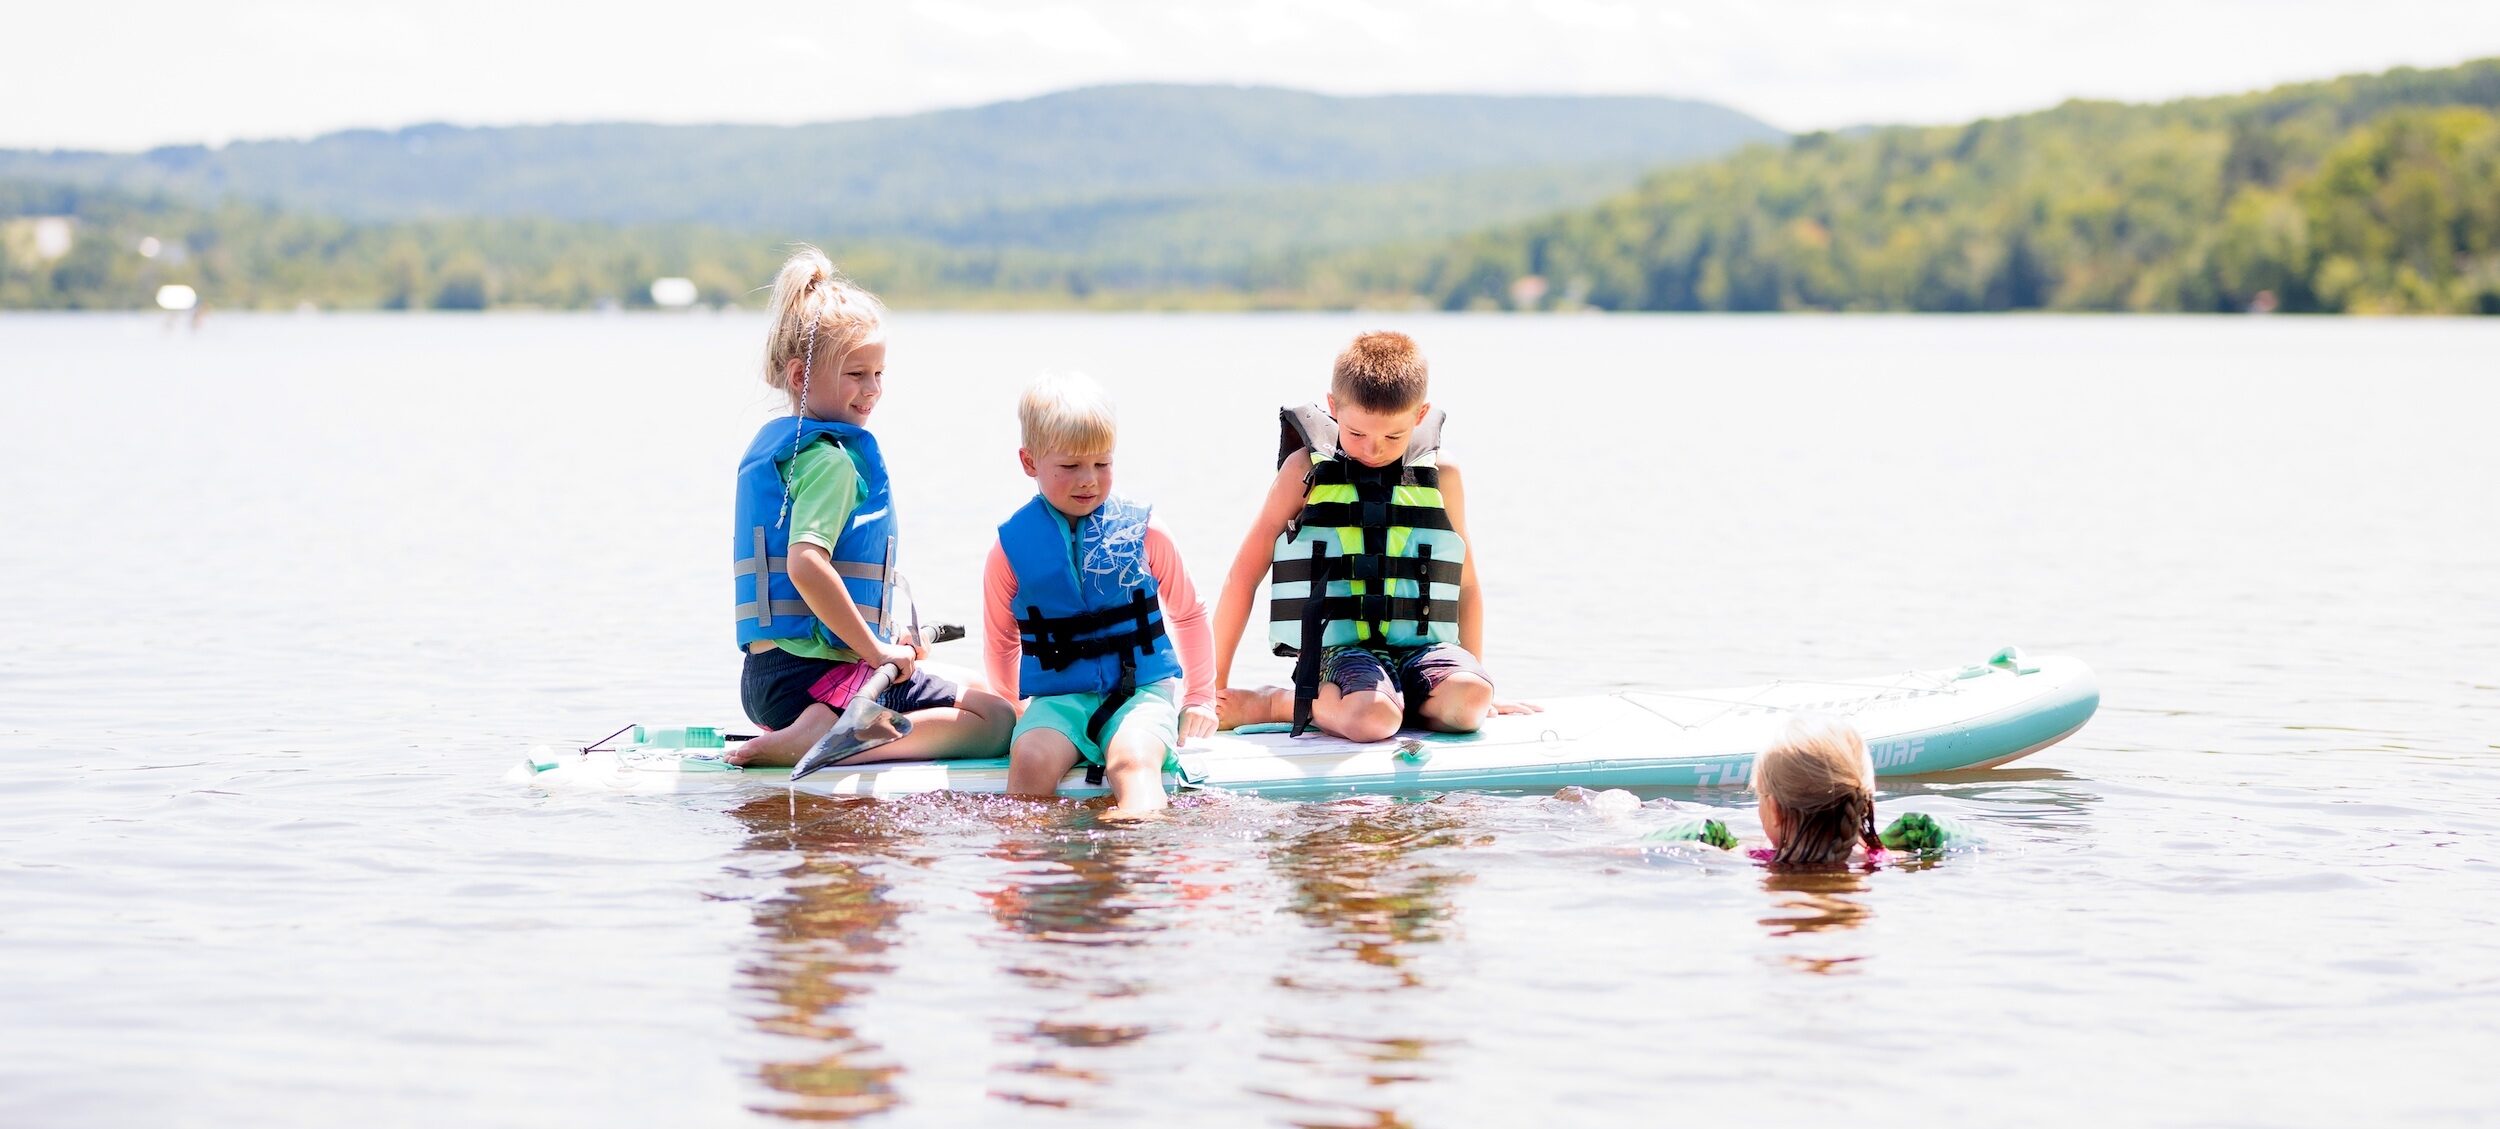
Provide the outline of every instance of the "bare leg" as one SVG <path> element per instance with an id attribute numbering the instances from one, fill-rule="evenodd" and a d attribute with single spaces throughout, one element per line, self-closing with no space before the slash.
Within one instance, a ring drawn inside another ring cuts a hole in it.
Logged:
<path id="1" fill-rule="evenodd" d="M 955 707 L 928 709 L 909 714 L 914 729 L 909 735 L 849 758 L 844 764 L 997 755 L 1003 750 L 1016 718 L 1013 706 L 989 691 L 966 690 Z M 839 715 L 832 707 L 819 703 L 810 705 L 792 725 L 754 739 L 729 755 L 732 763 L 757 767 L 794 765 L 832 726 Z"/>
<path id="2" fill-rule="evenodd" d="M 1011 795 L 1034 797 L 1056 796 L 1058 784 L 1077 763 L 1080 754 L 1066 735 L 1050 729 L 1031 729 L 1016 739 L 1010 751 L 1009 783 L 1008 790 Z"/>
<path id="3" fill-rule="evenodd" d="M 856 755 L 843 763 L 854 763 L 998 756 L 1004 753 L 1017 716 L 1013 705 L 987 690 L 964 690 L 955 707 L 927 709 L 908 714 L 914 728 L 907 737 Z"/>
<path id="4" fill-rule="evenodd" d="M 1492 707 L 1494 690 L 1490 683 L 1473 674 L 1460 672 L 1451 674 L 1431 690 L 1419 710 L 1427 726 L 1437 731 L 1459 733 L 1475 732 L 1481 727 L 1483 719 Z"/>
<path id="5" fill-rule="evenodd" d="M 1394 735 L 1402 722 L 1401 704 L 1392 696 L 1371 690 L 1345 693 L 1332 683 L 1323 683 L 1313 704 L 1313 720 L 1322 731 L 1352 741 L 1368 742 L 1384 740 Z M 1294 698 L 1291 687 L 1265 687 L 1253 690 L 1225 690 L 1220 701 L 1219 728 L 1235 728 L 1242 725 L 1292 721 Z"/>
<path id="6" fill-rule="evenodd" d="M 1322 730 L 1350 741 L 1367 742 L 1382 741 L 1394 736 L 1403 721 L 1403 710 L 1399 699 L 1375 690 L 1344 693 L 1332 684 L 1323 684 L 1314 705 L 1314 720 Z"/>
<path id="7" fill-rule="evenodd" d="M 1165 737 L 1151 728 L 1142 726 L 1122 726 L 1105 746 L 1105 775 L 1114 799 L 1114 805 L 1104 818 L 1123 820 L 1148 819 L 1168 807 L 1168 799 L 1162 787 L 1162 768 L 1169 750 Z"/>

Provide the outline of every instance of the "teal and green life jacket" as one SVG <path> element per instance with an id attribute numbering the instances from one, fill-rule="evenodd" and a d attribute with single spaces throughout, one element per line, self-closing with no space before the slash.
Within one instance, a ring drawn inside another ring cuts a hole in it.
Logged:
<path id="1" fill-rule="evenodd" d="M 1457 612 L 1467 544 L 1454 528 L 1439 488 L 1438 453 L 1444 414 L 1434 409 L 1418 425 L 1400 462 L 1370 468 L 1341 452 L 1336 421 L 1320 405 L 1282 409 L 1279 465 L 1301 450 L 1309 460 L 1304 506 L 1278 539 L 1271 563 L 1270 639 L 1278 655 L 1297 658 L 1295 735 L 1304 730 L 1319 681 L 1319 653 L 1346 644 L 1413 648 L 1458 639 Z"/>

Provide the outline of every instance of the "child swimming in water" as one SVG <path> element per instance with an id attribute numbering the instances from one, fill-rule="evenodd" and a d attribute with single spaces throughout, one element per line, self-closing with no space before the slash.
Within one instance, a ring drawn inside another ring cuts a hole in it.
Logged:
<path id="1" fill-rule="evenodd" d="M 1822 866 L 1880 860 L 1885 850 L 1933 850 L 1956 838 L 1954 825 L 1920 813 L 1907 813 L 1879 832 L 1875 821 L 1874 766 L 1862 736 L 1847 721 L 1819 713 L 1793 715 L 1780 737 L 1755 759 L 1751 780 L 1768 845 L 1748 849 L 1751 858 L 1779 865 Z M 1719 820 L 1705 820 L 1674 826 L 1644 837 L 1653 840 L 1694 840 L 1724 849 L 1736 849 L 1741 844 Z"/>
<path id="2" fill-rule="evenodd" d="M 1759 815 L 1770 843 L 1770 863 L 1798 865 L 1823 865 L 1848 862 L 1859 851 L 1878 855 L 1884 848 L 1875 824 L 1874 765 L 1861 735 L 1849 723 L 1828 715 L 1800 714 L 1792 717 L 1779 740 L 1757 757 L 1751 777 Z"/>
<path id="3" fill-rule="evenodd" d="M 882 663 L 898 671 L 882 703 L 913 722 L 910 733 L 851 759 L 866 761 L 999 755 L 1016 715 L 1011 703 L 982 689 L 967 689 L 917 666 L 921 643 L 894 629 L 904 617 L 894 603 L 894 565 L 899 533 L 884 458 L 867 424 L 885 389 L 886 332 L 883 306 L 876 297 L 839 274 L 819 250 L 805 246 L 785 263 L 774 286 L 763 379 L 788 397 L 791 414 L 765 422 L 740 461 L 734 543 L 737 638 L 745 657 L 741 696 L 749 718 L 768 731 L 728 756 L 740 765 L 791 765 L 833 725 L 840 709 Z"/>

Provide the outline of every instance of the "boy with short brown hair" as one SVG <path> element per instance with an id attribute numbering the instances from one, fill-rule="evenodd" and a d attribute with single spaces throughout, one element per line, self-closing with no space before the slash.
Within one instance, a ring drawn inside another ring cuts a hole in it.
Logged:
<path id="1" fill-rule="evenodd" d="M 1383 741 L 1405 724 L 1449 732 L 1473 732 L 1489 712 L 1525 712 L 1529 707 L 1495 703 L 1492 683 L 1481 664 L 1481 598 L 1467 536 L 1460 470 L 1438 453 L 1443 414 L 1428 404 L 1428 365 L 1410 336 L 1376 331 L 1358 336 L 1337 358 L 1325 404 L 1283 409 L 1279 468 L 1228 575 L 1216 613 L 1217 681 L 1224 686 L 1263 571 L 1272 581 L 1270 638 L 1278 653 L 1298 658 L 1293 687 L 1221 691 L 1221 727 L 1291 720 L 1297 736 L 1311 725 L 1351 741 Z"/>

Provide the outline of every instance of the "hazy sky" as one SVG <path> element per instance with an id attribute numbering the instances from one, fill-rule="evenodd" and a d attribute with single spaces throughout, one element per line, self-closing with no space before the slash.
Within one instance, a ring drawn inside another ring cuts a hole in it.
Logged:
<path id="1" fill-rule="evenodd" d="M 615 0 L 594 4 L 445 0 L 413 5 L 228 0 L 128 0 L 108 7 L 56 3 L 0 14 L 0 146 L 114 148 L 319 133 L 343 127 L 604 120 L 795 122 L 880 115 L 1019 97 L 1080 85 L 1123 81 L 1254 82 L 1346 93 L 1437 91 L 1660 93 L 1723 101 L 1793 130 L 1880 121 L 1945 121 L 2038 108 L 2075 95 L 2140 100 L 2241 89 L 2401 64 L 2440 65 L 2500 53 L 2500 2 L 2487 0 L 2159 0 L 1660 0 L 928 0 L 910 3 Z"/>

